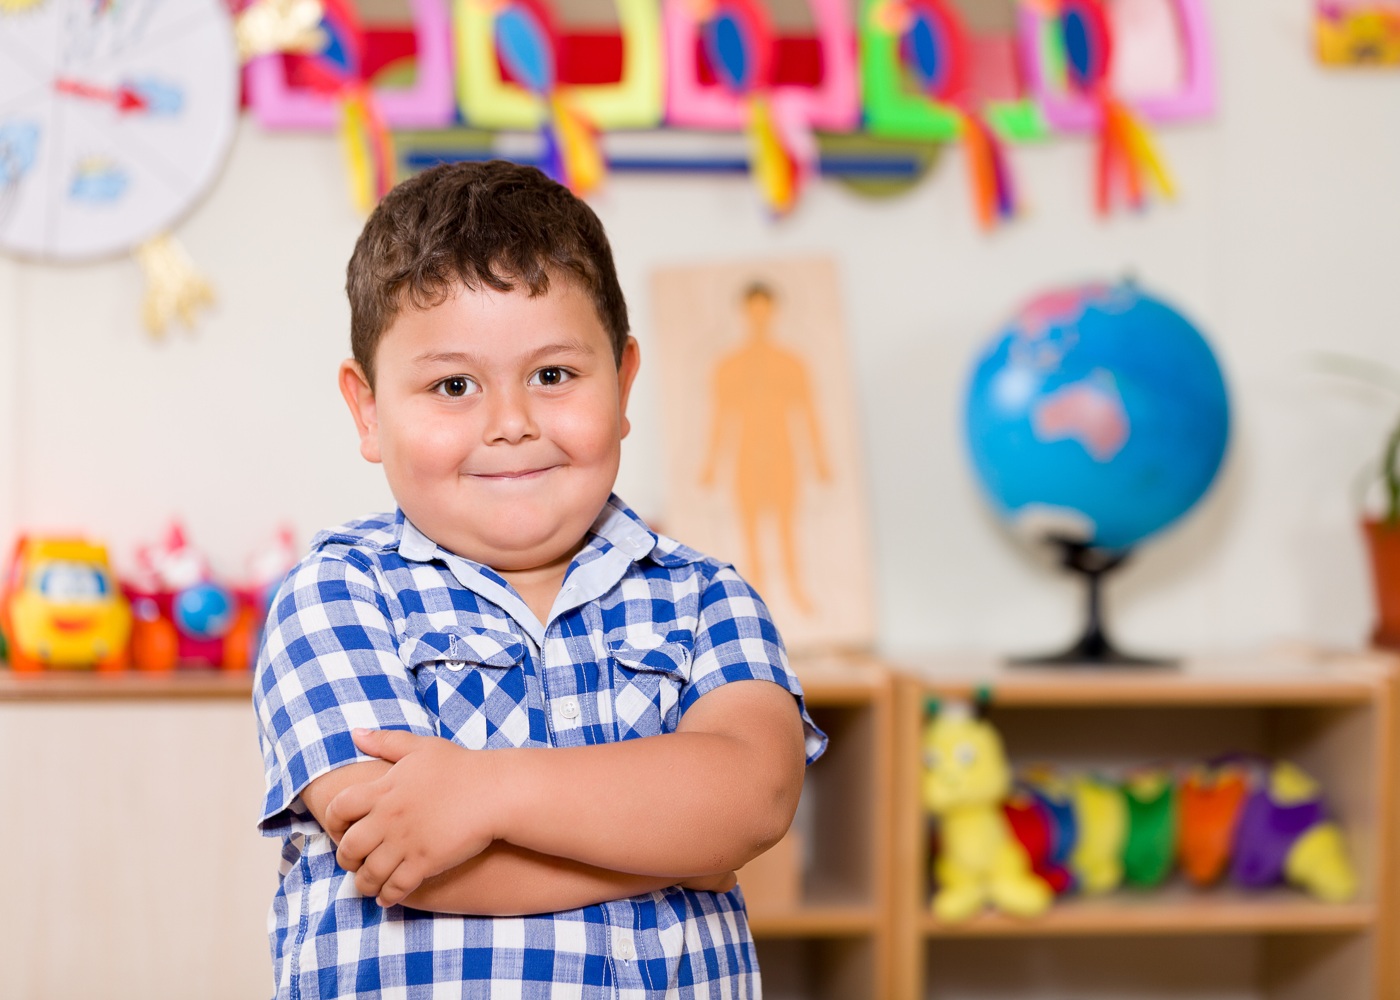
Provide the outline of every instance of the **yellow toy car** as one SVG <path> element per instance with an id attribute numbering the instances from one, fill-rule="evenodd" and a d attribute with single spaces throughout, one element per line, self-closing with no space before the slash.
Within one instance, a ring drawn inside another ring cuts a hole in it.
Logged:
<path id="1" fill-rule="evenodd" d="M 28 672 L 51 668 L 95 668 L 100 671 L 119 671 L 127 668 L 132 620 L 130 608 L 109 566 L 105 547 L 76 539 L 21 537 L 17 543 L 0 602 L 0 623 L 6 638 L 11 669 Z"/>

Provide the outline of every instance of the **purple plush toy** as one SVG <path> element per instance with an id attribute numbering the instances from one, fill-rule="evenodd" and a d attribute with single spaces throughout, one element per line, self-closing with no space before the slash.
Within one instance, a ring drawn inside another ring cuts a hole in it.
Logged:
<path id="1" fill-rule="evenodd" d="M 1347 857 L 1339 829 L 1328 818 L 1317 784 L 1296 766 L 1282 761 L 1260 782 L 1243 807 L 1236 832 L 1231 877 L 1240 886 L 1262 888 L 1286 882 L 1297 885 L 1324 899 L 1343 900 L 1354 897 L 1357 881 Z"/>

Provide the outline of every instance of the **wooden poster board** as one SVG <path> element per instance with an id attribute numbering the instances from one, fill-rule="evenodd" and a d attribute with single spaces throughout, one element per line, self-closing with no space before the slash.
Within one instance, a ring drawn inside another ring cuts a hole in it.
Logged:
<path id="1" fill-rule="evenodd" d="M 657 271 L 653 280 L 654 337 L 661 375 L 667 466 L 663 531 L 706 553 L 731 562 L 765 599 L 790 651 L 869 647 L 874 637 L 871 553 L 863 461 L 835 262 L 826 258 L 732 263 Z"/>

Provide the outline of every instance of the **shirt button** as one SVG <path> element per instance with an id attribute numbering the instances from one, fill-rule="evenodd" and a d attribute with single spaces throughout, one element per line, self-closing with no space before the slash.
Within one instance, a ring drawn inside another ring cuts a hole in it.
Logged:
<path id="1" fill-rule="evenodd" d="M 636 958 L 636 952 L 634 944 L 630 937 L 619 937 L 616 947 L 616 953 L 619 958 L 625 961 L 630 961 Z"/>
<path id="2" fill-rule="evenodd" d="M 578 701 L 573 698 L 567 698 L 560 703 L 559 712 L 562 717 L 569 720 L 573 720 L 579 717 L 580 711 L 580 707 Z"/>

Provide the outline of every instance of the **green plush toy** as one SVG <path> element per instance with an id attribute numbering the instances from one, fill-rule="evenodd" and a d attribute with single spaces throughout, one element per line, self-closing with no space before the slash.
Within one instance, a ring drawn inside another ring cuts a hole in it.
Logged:
<path id="1" fill-rule="evenodd" d="M 1129 885 L 1148 888 L 1160 884 L 1172 870 L 1176 843 L 1176 803 L 1175 786 L 1172 774 L 1164 769 L 1137 772 L 1124 783 L 1123 792 L 1128 818 L 1127 838 L 1123 858 L 1124 882 Z"/>

